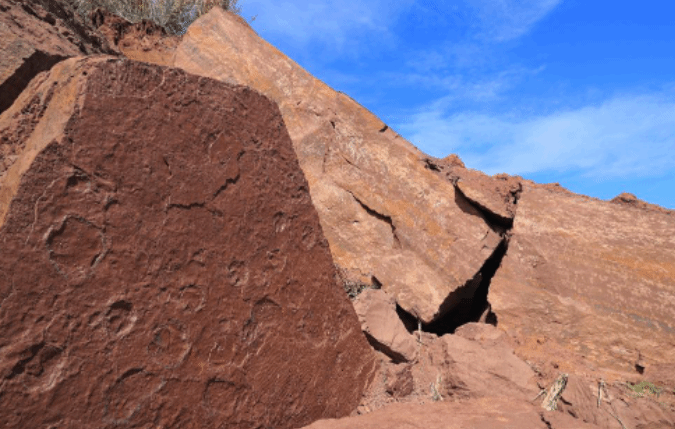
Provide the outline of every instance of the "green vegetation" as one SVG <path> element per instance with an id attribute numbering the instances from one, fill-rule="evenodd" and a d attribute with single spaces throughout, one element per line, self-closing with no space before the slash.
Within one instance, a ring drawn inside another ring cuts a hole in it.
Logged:
<path id="1" fill-rule="evenodd" d="M 224 9 L 239 13 L 238 0 L 69 0 L 82 15 L 87 15 L 96 8 L 103 8 L 131 22 L 137 22 L 143 20 L 150 20 L 163 27 L 171 34 L 184 34 L 188 27 L 192 22 L 215 6 L 219 6 Z"/>
<path id="2" fill-rule="evenodd" d="M 638 397 L 642 397 L 646 395 L 654 395 L 658 397 L 663 393 L 663 389 L 654 385 L 654 384 L 648 381 L 642 381 L 636 384 L 626 383 L 626 386 Z"/>

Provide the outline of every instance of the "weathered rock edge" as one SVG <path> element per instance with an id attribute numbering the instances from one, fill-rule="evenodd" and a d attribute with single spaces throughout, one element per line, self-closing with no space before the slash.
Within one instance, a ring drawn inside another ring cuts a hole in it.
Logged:
<path id="1" fill-rule="evenodd" d="M 346 415 L 355 408 L 373 370 L 373 357 L 348 299 L 336 284 L 331 257 L 289 138 L 276 105 L 254 91 L 187 74 L 183 71 L 105 57 L 65 60 L 31 84 L 16 103 L 0 117 L 0 131 L 15 148 L 16 158 L 0 181 L 2 212 L 0 233 L 0 419 L 7 428 L 48 427 L 112 427 L 215 428 L 299 427 L 320 418 Z"/>

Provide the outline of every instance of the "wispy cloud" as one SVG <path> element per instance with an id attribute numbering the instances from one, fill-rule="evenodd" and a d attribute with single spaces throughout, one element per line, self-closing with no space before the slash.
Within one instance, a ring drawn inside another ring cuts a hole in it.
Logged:
<path id="1" fill-rule="evenodd" d="M 521 37 L 532 29 L 534 25 L 546 16 L 562 2 L 562 0 L 468 0 L 470 6 L 476 10 L 477 18 L 476 26 L 481 37 L 490 41 L 503 42 Z"/>
<path id="2" fill-rule="evenodd" d="M 364 0 L 356 2 L 347 2 L 335 0 L 300 1 L 294 0 L 281 2 L 276 0 L 247 0 L 243 5 L 244 16 L 255 16 L 254 27 L 262 30 L 268 34 L 276 34 L 291 39 L 292 43 L 303 46 L 313 42 L 327 45 L 334 49 L 342 50 L 356 34 L 365 32 L 382 34 L 389 33 L 390 23 L 400 12 L 411 4 L 412 0 L 390 3 L 384 0 Z"/>
<path id="3" fill-rule="evenodd" d="M 414 72 L 402 74 L 392 74 L 392 78 L 396 79 L 399 83 L 428 89 L 441 90 L 445 95 L 434 102 L 439 108 L 461 100 L 477 102 L 492 101 L 502 96 L 504 92 L 508 91 L 528 77 L 533 76 L 543 71 L 546 67 L 542 66 L 535 69 L 530 69 L 523 67 L 513 66 L 499 71 L 477 75 L 459 72 L 452 74 L 448 74 L 441 72 L 428 72 L 424 73 Z"/>
<path id="4" fill-rule="evenodd" d="M 542 116 L 524 118 L 518 115 L 490 115 L 482 113 L 467 113 L 445 114 L 446 110 L 437 104 L 415 115 L 407 122 L 400 124 L 400 129 L 415 143 L 430 149 L 432 155 L 442 156 L 458 152 L 469 166 L 491 173 L 529 174 L 544 172 L 570 172 L 577 175 L 600 177 L 625 177 L 632 175 L 646 177 L 666 173 L 675 167 L 675 93 L 666 93 L 616 97 L 597 105 L 562 111 Z"/>

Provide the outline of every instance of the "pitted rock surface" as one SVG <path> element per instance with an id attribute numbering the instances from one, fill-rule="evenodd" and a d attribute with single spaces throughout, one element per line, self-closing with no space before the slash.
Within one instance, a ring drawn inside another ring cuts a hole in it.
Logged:
<path id="1" fill-rule="evenodd" d="M 17 155 L 0 182 L 0 421 L 5 428 L 102 428 L 125 427 L 208 428 L 301 427 L 317 419 L 347 415 L 355 408 L 373 370 L 373 355 L 347 297 L 337 284 L 328 246 L 278 108 L 269 100 L 248 88 L 232 86 L 177 70 L 106 57 L 65 60 L 43 76 L 0 119 L 0 130 Z M 33 107 L 44 112 L 30 127 L 18 127 Z"/>
<path id="2" fill-rule="evenodd" d="M 474 277 L 499 244 L 501 236 L 487 224 L 479 211 L 473 207 L 458 203 L 454 185 L 423 166 L 422 153 L 349 97 L 332 89 L 309 74 L 297 64 L 260 38 L 242 19 L 216 7 L 191 25 L 177 49 L 174 65 L 193 73 L 253 87 L 278 102 L 302 168 L 309 182 L 311 194 L 335 261 L 350 282 L 379 285 L 395 297 L 400 306 L 427 324 L 459 305 L 457 300 L 448 299 Z"/>
<path id="3" fill-rule="evenodd" d="M 63 59 L 80 55 L 100 53 L 114 54 L 116 52 L 101 35 L 89 28 L 75 12 L 66 0 L 0 0 L 0 113 L 8 108 L 35 75 L 50 68 Z"/>
<path id="4" fill-rule="evenodd" d="M 675 352 L 675 219 L 668 213 L 592 199 L 552 187 L 526 183 L 518 204 L 518 210 L 507 254 L 490 287 L 489 300 L 501 327 L 519 341 L 518 353 L 534 362 L 560 365 L 561 372 L 591 371 L 600 368 L 637 375 L 635 364 L 639 361 L 648 369 L 654 365 L 671 363 Z"/>

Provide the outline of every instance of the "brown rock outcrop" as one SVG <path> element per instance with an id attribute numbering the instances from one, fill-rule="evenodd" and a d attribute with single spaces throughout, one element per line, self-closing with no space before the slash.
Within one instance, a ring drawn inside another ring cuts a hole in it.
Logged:
<path id="1" fill-rule="evenodd" d="M 669 210 L 664 208 L 657 205 L 648 203 L 639 199 L 633 194 L 624 192 L 620 194 L 611 200 L 612 203 L 653 211 L 658 211 L 658 212 L 670 215 L 674 215 L 675 211 Z"/>
<path id="2" fill-rule="evenodd" d="M 356 405 L 373 369 L 373 355 L 362 333 L 352 306 L 336 282 L 331 256 L 278 108 L 266 98 L 247 88 L 232 86 L 177 70 L 119 59 L 100 57 L 64 60 L 32 83 L 11 108 L 0 116 L 0 135 L 15 154 L 0 182 L 0 422 L 4 428 L 81 427 L 245 428 L 262 427 L 289 428 L 305 425 L 319 418 L 347 415 Z"/>
<path id="3" fill-rule="evenodd" d="M 401 307 L 425 323 L 430 322 L 462 304 L 462 300 L 472 295 L 477 283 L 474 279 L 487 259 L 494 253 L 501 240 L 500 234 L 487 223 L 479 210 L 469 204 L 463 204 L 453 184 L 423 166 L 423 154 L 349 97 L 328 87 L 259 37 L 241 18 L 215 7 L 191 25 L 177 49 L 174 65 L 193 73 L 253 87 L 278 103 L 305 175 L 335 262 L 352 283 L 381 284 L 383 289 L 394 296 Z"/>
<path id="4" fill-rule="evenodd" d="M 0 113 L 7 109 L 25 88 L 33 77 L 43 71 L 48 70 L 55 64 L 63 59 L 84 54 L 105 53 L 112 54 L 116 52 L 103 37 L 90 29 L 76 14 L 67 1 L 61 0 L 0 0 Z"/>
<path id="5" fill-rule="evenodd" d="M 637 209 L 526 183 L 518 204 L 518 210 L 507 254 L 490 287 L 489 298 L 501 329 L 508 331 L 519 343 L 518 353 L 534 362 L 556 363 L 565 372 L 594 371 L 598 368 L 635 373 L 638 360 L 642 366 L 672 362 L 675 351 L 675 221 L 672 216 L 658 211 Z"/>
<path id="6" fill-rule="evenodd" d="M 395 404 L 367 415 L 336 420 L 321 420 L 305 428 L 310 429 L 404 429 L 413 428 L 436 429 L 509 429 L 515 428 L 540 429 L 598 429 L 597 426 L 587 424 L 564 414 L 553 412 L 546 412 L 528 403 L 504 398 L 487 397 L 457 402 L 443 402 L 424 404 Z"/>

